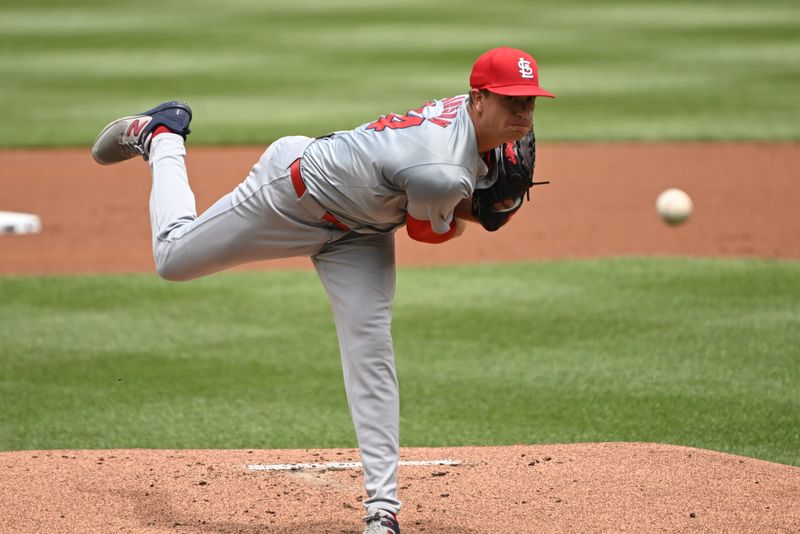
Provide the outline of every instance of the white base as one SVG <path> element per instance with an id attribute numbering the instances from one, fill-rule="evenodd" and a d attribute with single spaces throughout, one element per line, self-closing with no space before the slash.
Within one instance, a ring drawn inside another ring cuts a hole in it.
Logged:
<path id="1" fill-rule="evenodd" d="M 0 211 L 0 235 L 5 234 L 29 234 L 41 232 L 41 221 L 39 217 L 34 214 Z"/>

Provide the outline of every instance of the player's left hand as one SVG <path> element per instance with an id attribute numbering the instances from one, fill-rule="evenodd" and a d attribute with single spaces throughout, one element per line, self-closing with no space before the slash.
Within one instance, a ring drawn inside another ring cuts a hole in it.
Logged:
<path id="1" fill-rule="evenodd" d="M 489 174 L 496 173 L 497 178 L 489 188 L 475 190 L 472 197 L 471 213 L 487 231 L 495 231 L 507 223 L 510 218 L 521 208 L 524 198 L 530 199 L 530 188 L 534 185 L 545 184 L 550 182 L 532 182 L 535 164 L 535 137 L 532 129 L 528 134 L 516 141 L 510 141 L 494 149 L 489 155 Z"/>

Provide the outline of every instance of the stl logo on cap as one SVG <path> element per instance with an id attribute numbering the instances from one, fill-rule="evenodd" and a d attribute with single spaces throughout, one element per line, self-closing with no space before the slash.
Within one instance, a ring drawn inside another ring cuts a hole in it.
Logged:
<path id="1" fill-rule="evenodd" d="M 532 67 L 530 61 L 527 61 L 524 57 L 520 57 L 518 63 L 519 71 L 522 78 L 534 78 L 534 72 Z"/>
<path id="2" fill-rule="evenodd" d="M 523 50 L 507 47 L 499 47 L 490 50 L 481 55 L 475 62 L 470 77 L 470 87 L 479 90 L 487 90 L 493 93 L 509 96 L 541 96 L 555 98 L 553 94 L 540 87 L 539 82 L 539 72 L 535 59 L 529 54 Z"/>

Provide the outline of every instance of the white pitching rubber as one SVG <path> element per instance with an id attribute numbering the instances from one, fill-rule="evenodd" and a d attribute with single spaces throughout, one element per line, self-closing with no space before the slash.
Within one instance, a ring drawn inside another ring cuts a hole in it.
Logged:
<path id="1" fill-rule="evenodd" d="M 361 462 L 332 462 L 330 463 L 308 463 L 286 464 L 251 464 L 246 466 L 247 470 L 260 471 L 296 471 L 310 469 L 327 469 L 331 470 L 358 469 L 362 468 Z M 461 465 L 462 461 L 456 460 L 445 459 L 441 460 L 413 461 L 399 461 L 398 466 L 450 466 Z"/>

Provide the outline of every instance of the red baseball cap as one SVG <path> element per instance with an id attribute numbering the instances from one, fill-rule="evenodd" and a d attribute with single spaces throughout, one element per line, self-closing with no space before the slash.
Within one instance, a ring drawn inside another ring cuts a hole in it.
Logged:
<path id="1" fill-rule="evenodd" d="M 490 50 L 483 54 L 475 61 L 470 78 L 470 86 L 475 89 L 485 89 L 497 94 L 512 96 L 541 96 L 555 98 L 553 94 L 540 88 L 538 69 L 535 59 L 529 54 L 521 50 L 508 47 L 498 47 Z"/>

